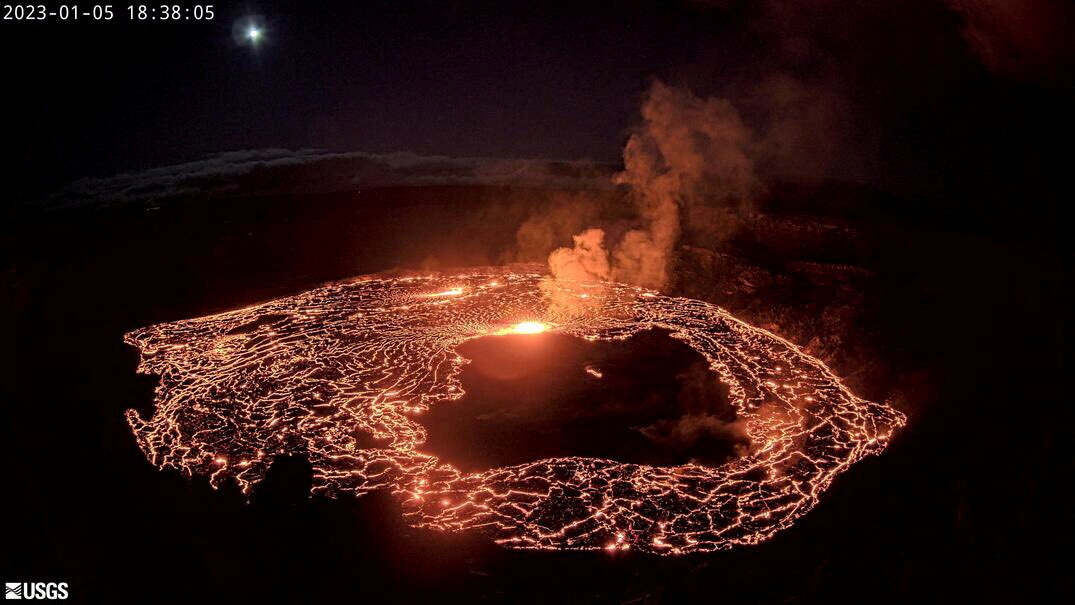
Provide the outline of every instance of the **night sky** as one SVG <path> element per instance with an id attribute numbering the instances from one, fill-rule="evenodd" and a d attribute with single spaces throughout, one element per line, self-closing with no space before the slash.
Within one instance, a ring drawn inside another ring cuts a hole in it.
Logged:
<path id="1" fill-rule="evenodd" d="M 6 101 L 25 129 L 15 136 L 17 171 L 30 187 L 193 159 L 212 152 L 267 147 L 413 152 L 458 155 L 616 159 L 649 77 L 686 62 L 695 52 L 704 34 L 698 19 L 711 20 L 703 10 L 635 5 L 614 10 L 615 3 L 515 4 L 498 2 L 457 3 L 378 1 L 354 3 L 261 2 L 217 4 L 215 21 L 207 23 L 131 23 L 124 16 L 111 23 L 5 23 L 4 55 L 22 59 L 8 64 Z M 249 14 L 263 14 L 267 33 L 257 49 L 233 41 L 232 24 Z"/>
<path id="2" fill-rule="evenodd" d="M 885 2 L 487 2 L 374 1 L 308 4 L 302 2 L 218 3 L 212 22 L 131 22 L 123 4 L 112 23 L 5 22 L 1 44 L 6 58 L 7 183 L 29 199 L 85 176 L 101 176 L 197 159 L 211 153 L 272 147 L 475 156 L 618 160 L 646 89 L 654 78 L 730 101 L 761 132 L 781 114 L 802 125 L 773 171 L 862 182 L 893 190 L 924 193 L 962 186 L 988 194 L 1007 181 L 1041 179 L 1023 164 L 1046 152 L 1070 121 L 1070 9 L 1049 0 L 998 12 L 987 3 Z M 236 40 L 232 28 L 250 15 L 261 15 L 266 31 L 256 48 Z M 789 81 L 798 95 L 790 107 L 779 100 Z M 983 174 L 998 177 L 981 187 Z"/>

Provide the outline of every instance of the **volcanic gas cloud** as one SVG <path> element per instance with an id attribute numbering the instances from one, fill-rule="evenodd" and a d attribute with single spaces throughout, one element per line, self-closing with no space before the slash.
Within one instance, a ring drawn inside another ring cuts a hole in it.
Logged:
<path id="1" fill-rule="evenodd" d="M 836 476 L 865 455 L 881 452 L 905 417 L 885 405 L 864 401 L 851 394 L 824 365 L 775 335 L 740 322 L 716 306 L 621 284 L 548 280 L 537 266 L 478 270 L 454 275 L 357 279 L 224 314 L 147 327 L 128 334 L 125 339 L 141 351 L 140 372 L 160 375 L 155 412 L 149 419 L 130 409 L 126 415 L 140 446 L 152 465 L 206 475 L 215 487 L 232 480 L 249 493 L 278 455 L 304 455 L 313 467 L 314 492 L 329 495 L 387 489 L 401 502 L 406 519 L 415 526 L 447 531 L 478 530 L 503 545 L 520 548 L 641 550 L 662 555 L 716 550 L 765 540 L 808 511 Z M 665 330 L 703 355 L 715 377 L 724 383 L 752 444 L 743 456 L 714 468 L 694 463 L 666 468 L 597 458 L 561 457 L 471 473 L 462 472 L 423 449 L 427 435 L 421 416 L 433 406 L 448 406 L 463 395 L 459 376 L 465 361 L 456 348 L 470 339 L 499 334 L 543 338 L 551 332 L 595 340 L 623 339 L 652 328 Z M 551 304 L 566 297 L 581 301 L 578 305 Z"/>

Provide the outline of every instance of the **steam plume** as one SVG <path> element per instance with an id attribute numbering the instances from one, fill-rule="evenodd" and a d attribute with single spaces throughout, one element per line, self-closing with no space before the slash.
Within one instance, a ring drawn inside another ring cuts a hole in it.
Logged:
<path id="1" fill-rule="evenodd" d="M 549 257 L 550 270 L 554 278 L 561 280 L 590 281 L 595 280 L 607 280 L 610 276 L 610 267 L 607 253 L 603 245 L 604 233 L 601 229 L 591 228 L 573 237 L 574 248 L 560 248 L 552 252 Z"/>
<path id="2" fill-rule="evenodd" d="M 702 99 L 685 89 L 670 87 L 658 81 L 651 86 L 642 106 L 642 123 L 626 144 L 624 155 L 625 171 L 615 176 L 615 182 L 628 187 L 637 212 L 639 225 L 625 233 L 613 248 L 610 264 L 604 246 L 604 230 L 590 228 L 574 238 L 574 248 L 558 248 L 549 255 L 550 270 L 554 278 L 609 278 L 652 288 L 662 288 L 670 282 L 675 248 L 684 229 L 703 231 L 708 239 L 720 241 L 732 231 L 737 214 L 748 206 L 758 188 L 758 179 L 748 153 L 754 137 L 729 101 L 721 99 Z"/>
<path id="3" fill-rule="evenodd" d="M 540 285 L 541 290 L 549 301 L 551 314 L 570 316 L 580 312 L 595 299 L 589 299 L 586 292 L 581 291 L 578 286 L 583 283 L 607 280 L 612 276 L 607 252 L 603 246 L 604 230 L 592 228 L 573 236 L 574 248 L 559 248 L 551 253 L 548 260 L 551 276 L 544 279 Z"/>

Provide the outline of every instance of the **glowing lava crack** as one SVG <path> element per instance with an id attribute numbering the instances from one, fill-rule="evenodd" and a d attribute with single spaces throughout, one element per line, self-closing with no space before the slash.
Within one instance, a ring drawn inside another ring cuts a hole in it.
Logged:
<path id="1" fill-rule="evenodd" d="M 633 549 L 666 554 L 723 549 L 765 540 L 811 509 L 834 478 L 865 455 L 881 452 L 905 417 L 889 407 L 856 398 L 824 365 L 781 338 L 738 321 L 716 306 L 618 284 L 553 284 L 533 267 L 513 267 L 453 275 L 360 279 L 217 315 L 142 328 L 125 336 L 141 353 L 140 372 L 160 375 L 154 415 L 147 420 L 131 409 L 126 415 L 142 450 L 155 466 L 208 475 L 214 487 L 233 479 L 246 493 L 263 478 L 274 457 L 287 454 L 306 456 L 313 468 L 314 492 L 329 494 L 387 489 L 400 501 L 409 524 L 443 531 L 478 530 L 511 547 L 554 549 Z M 745 455 L 716 468 L 697 465 L 659 467 L 579 457 L 549 459 L 477 473 L 464 473 L 421 450 L 427 436 L 420 415 L 434 405 L 449 405 L 464 394 L 458 378 L 465 361 L 455 350 L 465 340 L 494 334 L 556 332 L 591 339 L 620 339 L 650 328 L 664 328 L 702 354 L 728 389 L 753 445 Z"/>

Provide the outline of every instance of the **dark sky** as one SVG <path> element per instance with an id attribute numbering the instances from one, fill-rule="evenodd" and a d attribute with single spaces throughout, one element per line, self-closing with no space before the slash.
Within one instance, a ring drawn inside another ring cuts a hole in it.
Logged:
<path id="1" fill-rule="evenodd" d="M 214 21 L 207 23 L 129 22 L 124 5 L 112 23 L 4 23 L 3 56 L 9 57 L 5 105 L 20 125 L 12 143 L 21 178 L 67 179 L 87 174 L 105 174 L 191 159 L 207 153 L 268 146 L 500 156 L 616 159 L 649 77 L 690 60 L 702 35 L 696 19 L 707 11 L 629 3 L 577 3 L 515 5 L 507 2 L 429 2 L 366 0 L 359 2 L 217 2 Z M 248 14 L 263 14 L 267 27 L 264 43 L 255 49 L 235 43 L 230 32 L 236 20 Z"/>
<path id="2" fill-rule="evenodd" d="M 1035 0 L 1024 13 L 995 15 L 989 2 L 807 0 L 638 2 L 442 2 L 364 0 L 360 2 L 217 2 L 212 22 L 132 22 L 123 3 L 112 22 L 3 22 L 5 142 L 4 180 L 15 194 L 37 195 L 78 179 L 186 161 L 223 151 L 271 147 L 507 157 L 589 158 L 615 162 L 638 114 L 641 97 L 654 77 L 732 101 L 759 132 L 774 131 L 786 156 L 777 164 L 794 172 L 862 181 L 888 188 L 936 188 L 1008 171 L 1049 146 L 1039 133 L 1070 124 L 1070 80 L 1058 65 L 1068 56 L 1049 46 L 1068 32 L 1051 25 L 1071 13 L 1052 0 Z M 236 21 L 250 15 L 264 16 L 265 40 L 256 49 L 236 42 L 231 31 Z"/>

